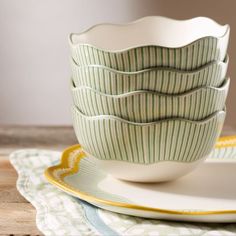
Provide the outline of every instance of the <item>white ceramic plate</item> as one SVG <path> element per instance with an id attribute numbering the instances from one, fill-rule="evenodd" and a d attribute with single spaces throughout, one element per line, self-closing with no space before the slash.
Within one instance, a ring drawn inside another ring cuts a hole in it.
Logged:
<path id="1" fill-rule="evenodd" d="M 188 175 L 176 181 L 157 184 L 146 184 L 126 182 L 115 179 L 98 169 L 94 163 L 88 158 L 84 154 L 79 145 L 71 147 L 64 151 L 60 164 L 49 168 L 45 171 L 45 175 L 49 182 L 50 182 L 62 190 L 72 195 L 104 209 L 124 214 L 149 218 L 186 221 L 211 222 L 236 222 L 236 190 L 235 186 L 236 172 L 236 137 L 224 137 L 219 140 L 216 148 L 204 164 Z"/>

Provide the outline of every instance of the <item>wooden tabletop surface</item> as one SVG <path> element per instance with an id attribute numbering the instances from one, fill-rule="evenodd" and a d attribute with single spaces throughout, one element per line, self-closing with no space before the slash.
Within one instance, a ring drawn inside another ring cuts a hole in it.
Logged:
<path id="1" fill-rule="evenodd" d="M 9 154 L 13 151 L 24 148 L 40 148 L 54 150 L 61 150 L 70 145 L 77 143 L 72 127 L 34 127 L 12 126 L 0 126 L 0 235 L 41 235 L 35 224 L 35 216 L 36 212 L 33 206 L 25 199 L 20 195 L 16 188 L 17 173 L 16 172 L 8 160 Z"/>
<path id="2" fill-rule="evenodd" d="M 70 145 L 77 143 L 72 127 L 47 127 L 15 126 L 0 126 L 0 235 L 42 235 L 37 228 L 35 222 L 35 216 L 36 212 L 33 206 L 19 194 L 16 188 L 17 173 L 16 172 L 9 162 L 8 158 L 10 153 L 18 149 L 27 148 L 40 148 L 54 150 L 61 150 Z M 236 135 L 236 129 L 229 127 L 224 127 L 222 135 Z"/>

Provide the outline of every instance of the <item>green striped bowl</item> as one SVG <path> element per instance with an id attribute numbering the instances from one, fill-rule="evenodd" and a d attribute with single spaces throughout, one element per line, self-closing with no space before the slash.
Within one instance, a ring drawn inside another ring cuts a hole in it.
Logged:
<path id="1" fill-rule="evenodd" d="M 225 118 L 225 111 L 215 112 L 207 118 L 201 121 L 193 121 L 179 118 L 162 120 L 150 123 L 135 123 L 113 116 L 104 115 L 102 116 L 86 116 L 80 112 L 76 106 L 72 106 L 72 111 L 73 123 L 76 135 L 79 142 L 85 151 L 92 156 L 101 160 L 111 160 L 141 164 L 151 164 L 165 161 L 189 163 L 194 162 L 207 157 L 212 150 L 220 134 Z"/>
<path id="2" fill-rule="evenodd" d="M 118 95 L 108 95 L 97 91 L 88 87 L 72 87 L 72 92 L 73 102 L 84 114 L 89 116 L 104 115 L 113 115 L 134 122 L 150 122 L 162 119 L 171 118 L 175 117 L 193 120 L 202 120 L 211 114 L 224 108 L 229 86 L 230 79 L 226 79 L 220 88 L 210 87 L 202 87 L 181 94 L 173 95 L 162 94 L 157 92 L 153 92 L 141 90 Z"/>
<path id="3" fill-rule="evenodd" d="M 137 71 L 153 67 L 169 67 L 181 70 L 194 70 L 206 64 L 216 60 L 223 61 L 226 55 L 228 41 L 225 37 L 221 38 L 205 37 L 207 38 L 200 39 L 186 46 L 179 48 L 167 48 L 156 46 L 144 46 L 132 48 L 117 52 L 107 51 L 97 48 L 91 45 L 86 45 L 82 44 L 76 45 L 70 44 L 72 57 L 78 65 L 101 65 L 122 71 Z"/>
<path id="4" fill-rule="evenodd" d="M 90 65 L 78 66 L 71 58 L 72 77 L 74 82 L 77 87 L 82 86 L 87 86 L 103 93 L 114 95 L 135 91 L 140 90 L 149 90 L 169 94 L 176 94 L 181 93 L 203 86 L 208 86 L 217 87 L 221 85 L 226 75 L 229 60 L 227 56 L 224 62 L 218 61 L 211 62 L 201 68 L 191 71 L 182 71 L 174 69 L 159 67 L 147 69 L 135 72 L 125 72 L 112 69 L 107 67 L 95 65 Z"/>
<path id="5" fill-rule="evenodd" d="M 115 69 L 123 71 L 136 71 L 158 66 L 171 67 L 182 70 L 193 70 L 212 61 L 217 60 L 221 61 L 225 59 L 228 44 L 230 29 L 228 25 L 220 25 L 208 18 L 202 17 L 198 17 L 191 19 L 181 21 L 158 16 L 154 17 L 146 17 L 134 22 L 128 24 L 120 25 L 104 24 L 95 26 L 80 34 L 70 34 L 69 40 L 72 56 L 78 65 L 103 65 Z"/>

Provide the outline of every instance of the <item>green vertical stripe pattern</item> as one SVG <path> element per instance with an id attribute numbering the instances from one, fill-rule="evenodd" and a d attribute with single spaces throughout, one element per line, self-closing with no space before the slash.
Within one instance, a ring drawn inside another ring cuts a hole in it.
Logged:
<path id="1" fill-rule="evenodd" d="M 169 48 L 157 46 L 145 46 L 127 49 L 127 50 L 113 52 L 100 49 L 90 45 L 81 44 L 75 45 L 71 45 L 71 49 L 72 57 L 78 65 L 103 65 L 115 69 L 123 71 L 135 71 L 142 70 L 147 68 L 160 66 L 163 67 L 170 67 L 182 70 L 192 70 L 216 60 L 223 61 L 226 55 L 225 39 L 224 38 L 205 37 L 183 47 L 177 48 Z"/>
<path id="2" fill-rule="evenodd" d="M 81 112 L 88 116 L 105 115 L 112 115 L 134 122 L 152 122 L 157 120 L 176 117 L 193 120 L 201 120 L 207 117 L 211 114 L 224 108 L 229 86 L 229 79 L 226 79 L 221 88 L 204 87 L 181 94 L 173 95 L 168 95 L 155 92 L 145 91 L 144 90 L 132 92 L 120 95 L 108 95 L 87 87 L 76 87 L 72 88 L 73 103 L 78 107 Z"/>
<path id="3" fill-rule="evenodd" d="M 95 65 L 81 66 L 76 65 L 72 59 L 71 61 L 72 77 L 74 82 L 77 87 L 82 86 L 86 86 L 107 94 L 115 95 L 140 90 L 149 90 L 163 93 L 172 94 L 182 93 L 195 88 L 203 86 L 211 86 L 216 87 L 220 86 L 226 76 L 228 62 L 228 58 L 225 62 L 212 62 L 194 71 L 183 71 L 167 68 L 158 67 L 136 72 L 123 72 L 100 66 Z"/>
<path id="4" fill-rule="evenodd" d="M 133 123 L 116 117 L 108 116 L 99 116 L 89 117 L 82 114 L 75 105 L 72 108 L 73 125 L 79 142 L 86 152 L 99 159 L 106 160 L 120 160 L 135 163 L 150 164 L 162 161 L 192 162 L 208 156 L 214 147 L 221 131 L 225 117 L 225 111 L 216 112 L 206 119 L 202 121 L 193 121 L 182 119 L 168 119 L 151 123 Z"/>

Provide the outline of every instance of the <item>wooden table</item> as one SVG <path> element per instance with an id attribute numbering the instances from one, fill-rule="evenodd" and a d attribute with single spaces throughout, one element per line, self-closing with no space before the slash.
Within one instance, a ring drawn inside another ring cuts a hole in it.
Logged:
<path id="1" fill-rule="evenodd" d="M 16 172 L 9 162 L 8 157 L 11 152 L 18 149 L 27 148 L 39 148 L 57 150 L 61 150 L 70 145 L 77 143 L 72 127 L 37 127 L 7 126 L 9 127 L 0 126 L 0 235 L 41 235 L 41 234 L 36 227 L 35 220 L 35 214 L 36 212 L 33 206 L 19 194 L 16 188 L 17 173 Z"/>
<path id="2" fill-rule="evenodd" d="M 0 235 L 41 235 L 41 234 L 36 227 L 35 220 L 35 215 L 36 211 L 32 205 L 20 195 L 16 189 L 17 174 L 9 162 L 8 157 L 11 152 L 18 149 L 27 148 L 40 148 L 54 150 L 61 150 L 70 145 L 77 143 L 72 127 L 44 127 L 0 126 Z M 236 129 L 229 127 L 224 127 L 223 135 L 232 135 L 236 134 Z"/>

